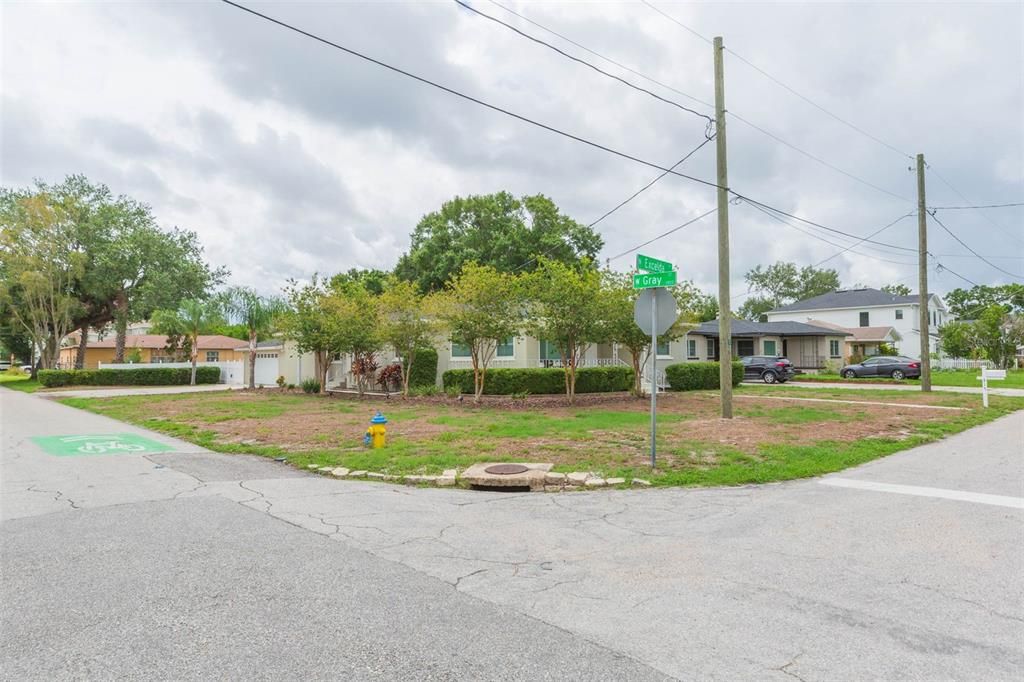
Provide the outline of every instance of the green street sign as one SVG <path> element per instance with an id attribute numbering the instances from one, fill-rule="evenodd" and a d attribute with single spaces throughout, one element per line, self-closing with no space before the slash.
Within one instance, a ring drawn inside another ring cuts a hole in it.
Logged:
<path id="1" fill-rule="evenodd" d="M 672 264 L 644 255 L 638 254 L 636 260 L 636 266 L 638 270 L 651 273 L 665 273 L 674 270 Z"/>
<path id="2" fill-rule="evenodd" d="M 645 289 L 649 288 L 674 286 L 677 282 L 677 273 L 673 271 L 668 272 L 644 274 L 633 274 L 633 289 Z"/>
<path id="3" fill-rule="evenodd" d="M 57 456 L 70 456 L 116 454 L 140 454 L 164 452 L 174 450 L 172 446 L 161 443 L 133 434 L 105 434 L 103 435 L 82 435 L 35 437 L 31 438 L 39 447 L 49 454 Z"/>

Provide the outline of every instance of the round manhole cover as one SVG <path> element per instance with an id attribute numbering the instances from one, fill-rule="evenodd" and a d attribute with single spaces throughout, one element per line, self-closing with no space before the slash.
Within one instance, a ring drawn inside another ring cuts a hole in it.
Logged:
<path id="1" fill-rule="evenodd" d="M 486 468 L 485 472 L 490 474 L 501 475 L 506 475 L 519 474 L 528 471 L 528 467 L 520 464 L 498 464 Z"/>

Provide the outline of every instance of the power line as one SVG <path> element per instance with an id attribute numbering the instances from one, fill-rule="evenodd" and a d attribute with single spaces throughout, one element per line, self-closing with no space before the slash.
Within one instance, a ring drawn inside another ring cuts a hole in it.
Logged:
<path id="1" fill-rule="evenodd" d="M 930 164 L 926 164 L 926 170 L 928 170 L 967 204 L 975 203 L 968 199 L 955 187 L 947 180 L 934 168 Z M 1019 235 L 1015 234 L 1005 229 L 997 223 L 983 210 L 981 212 L 982 217 L 994 227 L 1008 236 L 1021 243 L 1024 243 L 1024 239 Z"/>
<path id="2" fill-rule="evenodd" d="M 851 250 L 855 247 L 871 238 L 876 236 L 890 227 L 905 219 L 914 215 L 914 213 L 909 213 L 903 215 L 850 246 L 812 265 L 815 268 L 836 257 Z"/>
<path id="3" fill-rule="evenodd" d="M 384 62 L 319 36 L 230 0 L 221 0 L 223 3 L 309 38 L 389 70 L 479 105 L 529 124 L 625 159 L 713 188 L 719 188 L 716 183 L 688 175 L 679 172 L 554 127 L 526 117 L 441 84 Z"/>
<path id="4" fill-rule="evenodd" d="M 661 234 L 632 248 L 607 259 L 609 262 L 634 252 L 652 243 L 678 231 L 708 216 L 716 211 L 717 206 L 699 216 L 688 221 Z"/>
<path id="5" fill-rule="evenodd" d="M 727 47 L 727 48 L 735 57 L 792 94 L 806 102 L 842 124 L 905 158 L 913 158 L 913 156 L 890 144 L 832 112 L 796 90 L 779 79 Z M 695 36 L 709 43 L 713 42 L 701 34 L 655 6 L 646 0 L 641 0 L 642 3 Z"/>
<path id="6" fill-rule="evenodd" d="M 974 286 L 979 286 L 977 283 L 969 279 L 944 265 L 936 260 L 936 268 L 939 272 L 946 271 L 952 274 L 970 284 Z M 934 254 L 928 254 L 932 255 L 934 259 Z"/>
<path id="7" fill-rule="evenodd" d="M 1008 271 L 996 265 L 978 253 L 948 228 L 934 213 L 931 213 L 932 219 L 960 244 L 971 253 L 991 267 L 1016 279 L 1024 279 L 1024 277 Z"/>
<path id="8" fill-rule="evenodd" d="M 1015 203 L 996 204 L 980 205 L 956 206 L 948 206 L 928 207 L 932 210 L 960 210 L 983 209 L 1017 207 L 1024 206 L 1024 202 L 1019 202 Z"/>
<path id="9" fill-rule="evenodd" d="M 648 89 L 635 85 L 629 81 L 608 72 L 587 61 L 574 56 L 549 43 L 524 32 L 513 26 L 493 16 L 476 9 L 462 0 L 454 0 L 455 3 L 475 14 L 498 24 L 533 42 L 548 48 L 569 59 L 585 66 L 607 77 L 615 80 L 637 91 L 647 94 L 656 99 L 706 120 L 709 126 L 713 126 L 714 120 L 710 117 L 693 109 L 661 96 Z M 707 134 L 710 135 L 710 128 Z"/>

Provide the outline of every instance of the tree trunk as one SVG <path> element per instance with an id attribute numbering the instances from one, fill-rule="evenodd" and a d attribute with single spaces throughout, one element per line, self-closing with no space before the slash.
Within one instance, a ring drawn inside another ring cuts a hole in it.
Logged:
<path id="1" fill-rule="evenodd" d="M 409 377 L 413 364 L 415 352 L 414 349 L 410 349 L 407 355 L 407 362 L 403 362 L 401 365 L 402 369 L 402 379 L 403 397 L 407 399 L 409 392 Z"/>
<path id="2" fill-rule="evenodd" d="M 255 390 L 255 375 L 256 359 L 257 339 L 256 330 L 250 330 L 249 337 L 249 355 L 248 359 L 249 369 L 249 383 L 248 388 L 251 390 Z"/>
<path id="3" fill-rule="evenodd" d="M 114 362 L 117 363 L 123 363 L 126 343 L 127 313 L 120 313 L 115 319 L 116 332 Z"/>
<path id="4" fill-rule="evenodd" d="M 84 369 L 85 367 L 86 353 L 90 326 L 87 324 L 83 324 L 80 337 L 75 364 L 75 369 Z"/>
<path id="5" fill-rule="evenodd" d="M 191 347 L 191 368 L 190 385 L 195 386 L 196 384 L 198 353 L 198 338 L 193 336 Z"/>
<path id="6" fill-rule="evenodd" d="M 326 353 L 320 363 L 320 368 L 318 376 L 318 379 L 320 386 L 319 394 L 326 395 L 326 388 L 327 376 L 330 365 L 330 356 Z"/>

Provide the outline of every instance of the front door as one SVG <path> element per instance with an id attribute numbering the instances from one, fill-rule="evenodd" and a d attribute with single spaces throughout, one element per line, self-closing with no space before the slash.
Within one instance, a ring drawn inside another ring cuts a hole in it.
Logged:
<path id="1" fill-rule="evenodd" d="M 782 341 L 782 356 L 788 358 L 789 358 L 788 344 L 788 340 L 784 339 Z"/>

